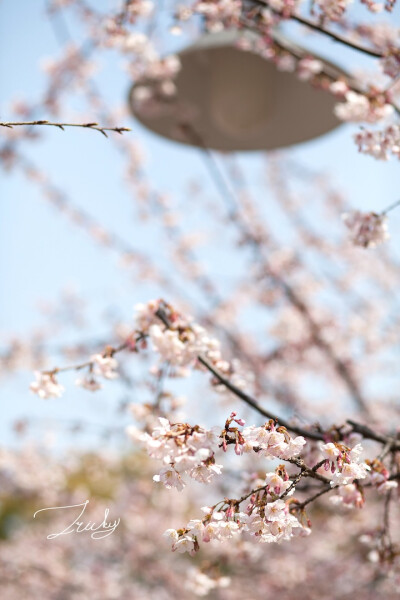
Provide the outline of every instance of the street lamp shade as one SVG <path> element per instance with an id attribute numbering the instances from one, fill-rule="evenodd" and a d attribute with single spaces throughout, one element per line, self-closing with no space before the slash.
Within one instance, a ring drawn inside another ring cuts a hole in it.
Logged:
<path id="1" fill-rule="evenodd" d="M 310 83 L 300 80 L 295 73 L 278 70 L 274 64 L 253 51 L 243 50 L 237 42 L 245 35 L 254 41 L 254 33 L 229 30 L 222 32 L 203 35 L 196 43 L 179 53 L 181 67 L 174 81 L 176 89 L 172 95 L 160 93 L 160 82 L 150 79 L 137 81 L 131 88 L 129 100 L 132 113 L 145 127 L 166 138 L 191 145 L 224 151 L 269 150 L 291 146 L 320 136 L 332 130 L 340 124 L 332 111 L 336 100 L 330 93 L 313 87 Z M 344 72 L 324 60 L 331 73 L 337 78 L 344 76 Z M 285 40 L 285 47 L 299 49 L 291 43 Z"/>

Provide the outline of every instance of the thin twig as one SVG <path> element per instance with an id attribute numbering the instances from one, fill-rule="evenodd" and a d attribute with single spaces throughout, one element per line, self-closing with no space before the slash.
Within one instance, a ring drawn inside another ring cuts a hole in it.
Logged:
<path id="1" fill-rule="evenodd" d="M 398 442 L 393 438 L 378 433 L 369 427 L 365 425 L 355 422 L 352 420 L 348 419 L 347 422 L 352 428 L 354 432 L 359 433 L 365 438 L 373 440 L 381 443 L 385 445 L 389 442 L 391 443 L 391 451 L 400 451 L 400 442 Z"/>
<path id="2" fill-rule="evenodd" d="M 396 208 L 400 205 L 400 199 L 390 205 L 380 213 L 383 217 L 385 215 Z"/>
<path id="3" fill-rule="evenodd" d="M 329 492 L 334 489 L 335 489 L 340 486 L 332 486 L 330 485 L 323 488 L 318 492 L 303 502 L 296 502 L 295 508 L 298 509 L 303 509 L 310 503 L 319 497 Z"/>
<path id="4" fill-rule="evenodd" d="M 38 120 L 34 121 L 14 122 L 0 122 L 0 127 L 10 128 L 11 129 L 18 126 L 50 126 L 58 128 L 64 131 L 65 127 L 76 127 L 94 130 L 98 131 L 106 137 L 108 137 L 106 132 L 109 131 L 115 132 L 120 134 L 131 131 L 131 129 L 124 127 L 105 127 L 99 126 L 97 122 L 85 123 L 66 123 L 50 122 L 46 120 Z"/>
<path id="5" fill-rule="evenodd" d="M 359 51 L 375 58 L 382 58 L 383 54 L 380 52 L 360 45 L 336 33 L 327 30 L 317 23 L 309 20 L 296 14 L 291 14 L 288 18 L 306 27 L 331 38 L 335 41 L 345 45 L 357 51 Z M 282 16 L 281 12 L 271 7 L 267 1 L 263 0 L 253 0 L 259 5 L 269 9 L 274 15 Z"/>

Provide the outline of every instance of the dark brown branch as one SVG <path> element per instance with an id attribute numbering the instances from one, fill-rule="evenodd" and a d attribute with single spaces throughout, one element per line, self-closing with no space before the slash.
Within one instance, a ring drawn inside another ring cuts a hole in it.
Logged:
<path id="1" fill-rule="evenodd" d="M 347 423 L 352 427 L 354 432 L 359 433 L 365 438 L 379 442 L 385 445 L 390 443 L 391 447 L 391 451 L 400 451 L 400 441 L 396 441 L 395 439 L 376 432 L 368 426 L 355 422 L 352 420 L 347 420 Z"/>
<path id="2" fill-rule="evenodd" d="M 283 419 L 274 415 L 265 409 L 253 398 L 234 385 L 226 378 L 204 357 L 199 355 L 198 360 L 203 366 L 217 378 L 219 382 L 223 384 L 230 391 L 262 415 L 268 419 L 272 419 L 276 421 L 287 429 L 299 435 L 317 440 L 324 440 L 323 435 L 317 432 L 311 432 L 295 426 L 292 426 Z"/>
<path id="3" fill-rule="evenodd" d="M 323 435 L 317 432 L 308 432 L 308 431 L 298 427 L 289 425 L 285 420 L 277 417 L 262 407 L 256 400 L 234 385 L 209 362 L 206 357 L 199 355 L 196 359 L 221 383 L 234 394 L 266 418 L 274 420 L 287 429 L 293 432 L 315 440 L 324 440 Z M 159 308 L 155 314 L 163 323 L 170 330 L 171 325 L 167 316 L 163 310 Z"/>
<path id="4" fill-rule="evenodd" d="M 323 488 L 318 492 L 303 502 L 296 502 L 295 508 L 300 510 L 303 509 L 310 503 L 319 497 L 340 486 L 332 486 L 330 485 Z"/>
<path id="5" fill-rule="evenodd" d="M 35 120 L 37 121 L 14 122 L 0 122 L 0 127 L 10 128 L 11 129 L 17 126 L 50 126 L 58 128 L 64 131 L 64 128 L 72 127 L 76 127 L 94 130 L 98 131 L 106 137 L 108 137 L 106 132 L 109 131 L 115 132 L 120 134 L 131 131 L 129 128 L 123 127 L 116 127 L 112 128 L 108 127 L 103 127 L 99 126 L 97 122 L 89 123 L 62 123 L 50 122 L 46 120 Z"/>
<path id="6" fill-rule="evenodd" d="M 382 53 L 367 47 L 359 45 L 345 37 L 331 31 L 327 30 L 317 23 L 309 20 L 296 14 L 291 14 L 288 18 L 306 27 L 333 39 L 335 41 L 375 58 L 382 58 L 383 54 Z M 267 1 L 263 0 L 252 0 L 257 4 L 265 8 L 267 8 L 276 15 L 282 16 L 282 13 L 271 7 Z"/>
<path id="7" fill-rule="evenodd" d="M 287 421 L 271 413 L 262 407 L 256 400 L 239 388 L 234 385 L 209 362 L 206 357 L 199 355 L 197 359 L 214 377 L 230 391 L 260 414 L 268 419 L 273 419 L 290 431 L 299 435 L 312 439 L 325 441 L 325 437 L 321 432 L 309 431 L 302 428 L 290 425 Z M 377 433 L 367 426 L 350 420 L 346 421 L 352 427 L 354 432 L 360 433 L 365 438 L 379 442 L 385 446 L 390 445 L 390 451 L 396 451 L 400 450 L 400 443 L 388 436 Z M 169 330 L 171 326 L 167 316 L 162 309 L 158 309 L 155 314 Z M 316 472 L 319 467 L 323 463 L 319 463 L 312 469 L 307 471 L 310 476 L 320 479 L 324 478 Z M 300 468 L 302 465 L 295 462 Z"/>

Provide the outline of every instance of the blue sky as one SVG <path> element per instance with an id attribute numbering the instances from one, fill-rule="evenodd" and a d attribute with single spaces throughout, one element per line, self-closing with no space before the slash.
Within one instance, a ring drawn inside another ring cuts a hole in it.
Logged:
<path id="1" fill-rule="evenodd" d="M 2 348 L 13 334 L 26 335 L 46 321 L 37 308 L 42 301 L 56 303 L 66 286 L 73 289 L 87 302 L 89 318 L 85 331 L 86 340 L 107 334 L 109 326 L 104 324 L 104 312 L 129 320 L 135 303 L 145 301 L 164 292 L 150 282 L 137 282 L 127 268 L 121 268 L 116 256 L 96 245 L 85 234 L 65 220 L 41 198 L 40 189 L 15 170 L 1 177 L 0 228 L 2 291 L 0 298 L 0 331 Z M 145 252 L 168 273 L 169 263 L 153 222 L 141 223 L 134 209 L 134 199 L 122 181 L 123 165 L 115 145 L 95 132 L 71 129 L 65 132 L 46 128 L 39 142 L 25 142 L 20 149 L 50 175 L 53 182 L 64 191 L 75 205 L 83 208 L 134 248 Z M 40 67 L 42 57 L 59 55 L 60 48 L 45 12 L 45 2 L 3 0 L 0 6 L 0 74 L 1 80 L 0 119 L 11 119 L 11 101 L 18 98 L 36 102 L 45 85 L 46 77 Z M 346 190 L 349 204 L 365 210 L 380 210 L 398 198 L 398 162 L 381 163 L 358 154 L 351 137 L 357 126 L 343 126 L 324 137 L 291 149 L 293 158 L 316 171 L 326 171 L 333 175 L 339 189 Z M 155 189 L 168 193 L 176 199 L 188 222 L 209 233 L 213 228 L 188 192 L 188 181 L 201 179 L 208 199 L 218 201 L 218 196 L 198 151 L 162 139 L 146 131 L 132 119 L 117 124 L 132 127 L 131 137 L 142 142 L 147 156 L 145 170 Z M 108 423 L 115 419 L 115 399 L 125 393 L 108 389 L 93 397 L 78 389 L 64 401 L 43 403 L 28 393 L 27 387 L 32 378 L 29 372 L 24 371 L 2 379 L 0 437 L 6 444 L 14 441 L 9 429 L 10 422 L 24 415 L 56 419 L 75 419 L 78 415 L 90 422 Z M 95 76 L 97 85 L 111 105 L 124 104 L 130 83 L 119 56 L 103 54 L 101 70 Z M 330 42 L 307 38 L 308 44 L 342 65 L 349 63 L 353 68 L 372 66 L 373 62 Z M 261 184 L 262 156 L 256 152 L 237 156 L 251 184 L 252 191 L 262 199 L 265 189 Z M 233 267 L 226 268 L 228 256 L 205 249 L 204 256 L 218 278 L 221 291 L 228 289 L 235 276 Z M 392 236 L 391 245 L 397 252 L 400 217 L 394 212 L 390 225 Z M 66 330 L 60 335 L 55 332 L 55 343 L 79 337 L 79 331 Z M 163 35 L 164 52 L 185 41 Z M 78 97 L 68 103 L 68 118 L 82 106 Z M 81 38 L 81 25 L 70 19 L 69 25 L 78 42 Z M 37 118 L 47 118 L 42 112 Z"/>

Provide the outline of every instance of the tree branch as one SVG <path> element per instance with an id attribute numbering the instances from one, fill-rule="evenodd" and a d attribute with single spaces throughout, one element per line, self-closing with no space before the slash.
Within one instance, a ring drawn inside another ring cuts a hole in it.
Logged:
<path id="1" fill-rule="evenodd" d="M 76 127 L 94 130 L 98 131 L 106 137 L 108 137 L 106 132 L 109 131 L 115 132 L 120 134 L 131 131 L 131 129 L 124 127 L 116 127 L 112 128 L 99 126 L 97 122 L 89 123 L 64 123 L 50 122 L 46 120 L 35 120 L 37 121 L 13 122 L 0 122 L 0 127 L 10 128 L 11 129 L 18 126 L 47 126 L 56 127 L 64 131 L 65 128 Z"/>
<path id="2" fill-rule="evenodd" d="M 262 415 L 268 419 L 272 419 L 276 421 L 287 429 L 299 435 L 317 440 L 324 440 L 324 436 L 317 432 L 311 432 L 295 426 L 292 426 L 283 419 L 274 415 L 265 409 L 253 398 L 238 388 L 214 368 L 205 357 L 198 355 L 198 360 L 203 366 L 217 378 L 219 382 L 223 384 L 230 391 Z"/>
<path id="3" fill-rule="evenodd" d="M 380 52 L 360 45 L 336 33 L 327 30 L 317 23 L 309 20 L 296 14 L 291 14 L 288 18 L 306 27 L 333 39 L 333 40 L 349 47 L 355 50 L 363 53 L 375 58 L 382 58 L 383 54 Z M 265 8 L 268 8 L 274 15 L 283 16 L 281 12 L 271 7 L 267 1 L 263 0 L 253 0 L 257 4 Z"/>

